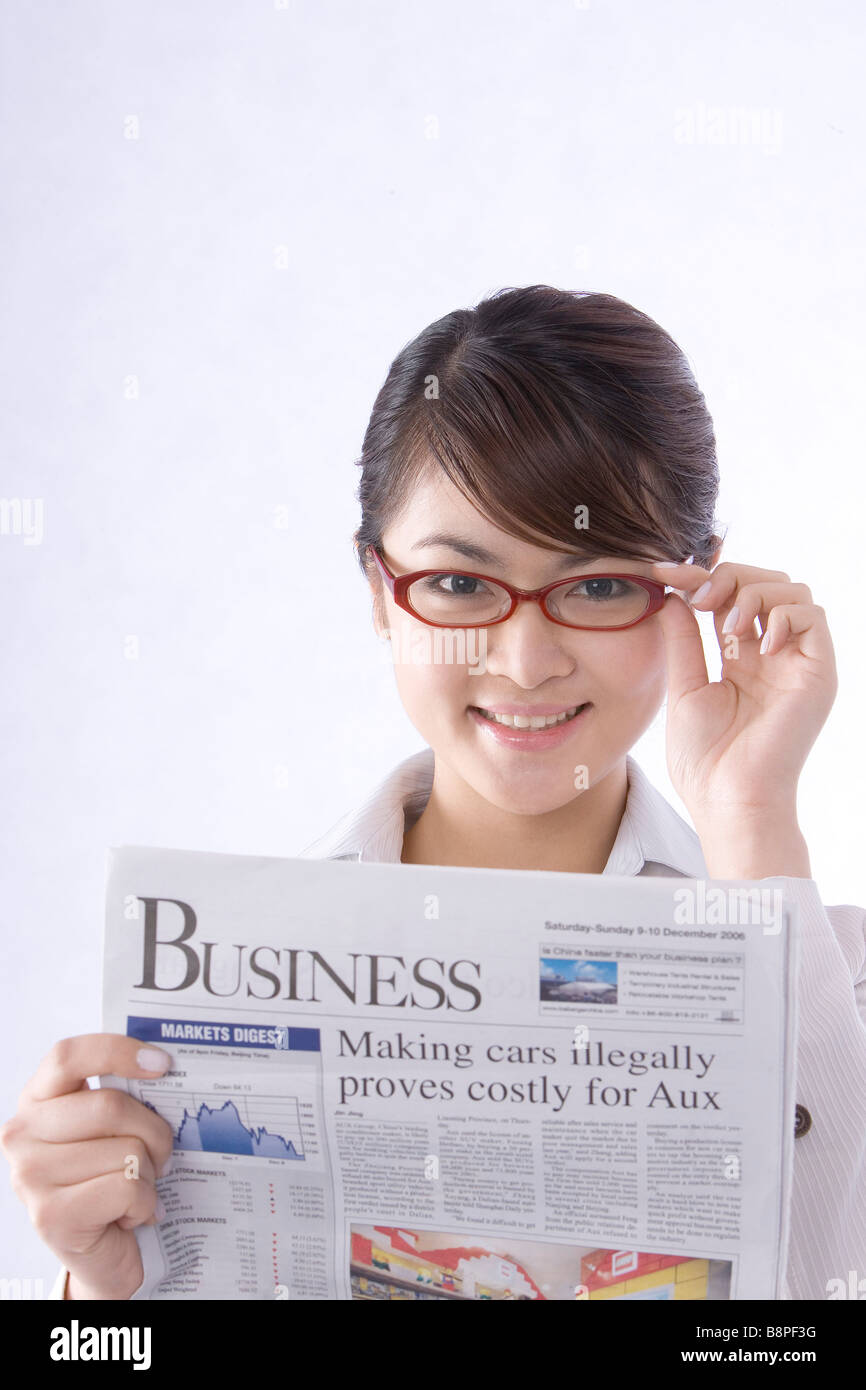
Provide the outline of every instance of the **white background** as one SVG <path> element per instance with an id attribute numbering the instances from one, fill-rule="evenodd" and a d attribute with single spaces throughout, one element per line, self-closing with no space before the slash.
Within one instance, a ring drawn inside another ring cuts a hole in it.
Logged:
<path id="1" fill-rule="evenodd" d="M 368 597 L 351 549 L 360 446 L 374 397 L 396 352 L 430 322 L 501 287 L 538 283 L 617 294 L 654 317 L 686 351 L 715 419 L 723 484 L 717 518 L 729 528 L 723 558 L 786 571 L 826 607 L 836 647 L 841 693 L 800 779 L 800 818 L 824 902 L 863 902 L 863 680 L 864 197 L 863 10 L 854 0 L 730 0 L 723 8 L 692 0 L 371 2 L 280 0 L 5 2 L 0 13 L 3 330 L 0 495 L 43 501 L 44 539 L 0 534 L 3 639 L 2 732 L 3 1120 L 14 1111 L 19 1091 L 56 1038 L 98 1030 L 105 847 L 125 843 L 273 855 L 298 853 L 423 741 L 405 716 L 370 623 Z M 3 1162 L 1 1276 L 53 1279 L 56 1264 L 9 1187 Z M 665 769 L 663 712 L 633 755 L 682 814 Z"/>

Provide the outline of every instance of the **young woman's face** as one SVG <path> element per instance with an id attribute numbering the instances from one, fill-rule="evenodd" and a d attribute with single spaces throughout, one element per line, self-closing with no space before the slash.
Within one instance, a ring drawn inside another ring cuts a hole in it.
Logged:
<path id="1" fill-rule="evenodd" d="M 655 615 L 621 632 L 571 629 L 548 620 L 537 603 L 520 603 L 507 621 L 467 633 L 467 661 L 448 663 L 448 643 L 437 649 L 431 641 L 436 631 L 396 605 L 382 584 L 381 624 L 391 632 L 398 691 L 411 722 L 440 759 L 483 797 L 502 810 L 534 815 L 561 808 L 612 771 L 652 722 L 667 692 L 663 637 Z M 439 470 L 413 491 L 411 501 L 381 538 L 385 565 L 396 575 L 424 569 L 466 570 L 501 578 L 521 589 L 535 589 L 562 578 L 616 572 L 654 578 L 650 560 L 676 558 L 649 547 L 646 562 L 612 557 L 561 567 L 561 554 L 507 535 L 479 512 Z M 588 708 L 551 735 L 511 732 L 477 712 L 510 704 L 559 712 L 586 704 Z M 469 559 L 447 543 L 427 543 L 433 532 L 457 538 L 488 550 L 497 562 Z M 418 662 L 411 655 L 427 651 L 431 660 Z M 483 660 L 478 662 L 479 642 L 487 644 Z M 378 569 L 373 584 L 378 593 Z"/>

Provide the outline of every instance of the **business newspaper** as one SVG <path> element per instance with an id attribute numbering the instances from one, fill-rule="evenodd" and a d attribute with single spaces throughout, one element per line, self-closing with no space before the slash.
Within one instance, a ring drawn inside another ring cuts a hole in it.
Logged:
<path id="1" fill-rule="evenodd" d="M 173 1058 L 169 1072 L 154 1081 L 104 1077 L 165 1117 L 174 1134 L 173 1169 L 156 1183 L 166 1213 L 160 1224 L 136 1229 L 145 1271 L 138 1299 L 317 1300 L 775 1299 L 783 1296 L 795 1110 L 796 905 L 786 900 L 781 879 L 756 883 L 269 858 L 124 846 L 109 853 L 104 959 L 104 1027 L 162 1047 Z"/>

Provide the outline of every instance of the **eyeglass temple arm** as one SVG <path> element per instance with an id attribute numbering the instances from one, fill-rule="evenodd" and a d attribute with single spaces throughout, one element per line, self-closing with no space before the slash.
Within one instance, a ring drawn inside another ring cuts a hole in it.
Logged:
<path id="1" fill-rule="evenodd" d="M 381 573 L 392 595 L 394 594 L 396 577 L 392 575 L 385 565 L 376 548 L 369 544 L 366 549 L 372 554 Z"/>

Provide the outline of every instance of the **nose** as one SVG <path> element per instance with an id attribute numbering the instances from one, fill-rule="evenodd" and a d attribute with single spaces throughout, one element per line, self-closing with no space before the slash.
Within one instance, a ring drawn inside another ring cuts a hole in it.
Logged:
<path id="1" fill-rule="evenodd" d="M 559 679 L 571 675 L 577 663 L 575 651 L 580 635 L 579 630 L 567 628 L 549 620 L 537 602 L 521 602 L 506 621 L 487 627 L 486 667 L 489 673 L 505 677 L 523 690 L 533 689 L 551 679 Z"/>

